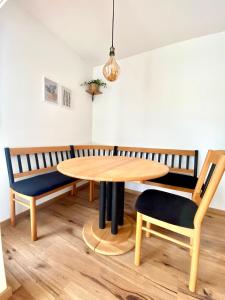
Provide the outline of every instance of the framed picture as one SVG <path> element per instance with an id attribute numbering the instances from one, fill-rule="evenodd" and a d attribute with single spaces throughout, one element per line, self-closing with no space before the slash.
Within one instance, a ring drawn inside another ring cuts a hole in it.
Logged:
<path id="1" fill-rule="evenodd" d="M 55 82 L 45 77 L 44 80 L 44 99 L 45 101 L 53 103 L 58 104 L 59 93 L 58 92 L 58 83 Z"/>
<path id="2" fill-rule="evenodd" d="M 71 90 L 67 88 L 62 86 L 61 89 L 62 105 L 62 106 L 67 108 L 71 108 L 72 104 L 72 92 Z"/>

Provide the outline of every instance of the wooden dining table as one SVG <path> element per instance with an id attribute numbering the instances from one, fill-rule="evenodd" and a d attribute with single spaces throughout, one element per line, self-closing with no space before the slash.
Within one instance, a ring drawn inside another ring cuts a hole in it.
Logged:
<path id="1" fill-rule="evenodd" d="M 134 248 L 135 240 L 135 223 L 131 217 L 124 215 L 124 186 L 125 182 L 129 182 L 136 181 L 140 182 L 160 177 L 165 175 L 169 172 L 169 168 L 165 165 L 150 160 L 132 157 L 110 156 L 89 156 L 69 159 L 58 164 L 57 170 L 65 175 L 76 178 L 100 182 L 99 215 L 93 215 L 83 227 L 83 236 L 85 243 L 94 251 L 106 255 L 119 255 L 125 253 Z"/>

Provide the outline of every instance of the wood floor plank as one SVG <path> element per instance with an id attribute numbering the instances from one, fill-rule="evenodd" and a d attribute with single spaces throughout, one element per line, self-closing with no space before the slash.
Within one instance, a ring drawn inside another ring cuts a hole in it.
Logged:
<path id="1" fill-rule="evenodd" d="M 35 298 L 34 298 L 28 293 L 24 287 L 20 287 L 9 300 L 35 300 Z"/>
<path id="2" fill-rule="evenodd" d="M 13 293 L 21 287 L 21 285 L 18 281 L 9 270 L 6 270 L 6 273 L 7 285 L 11 287 L 13 292 Z"/>

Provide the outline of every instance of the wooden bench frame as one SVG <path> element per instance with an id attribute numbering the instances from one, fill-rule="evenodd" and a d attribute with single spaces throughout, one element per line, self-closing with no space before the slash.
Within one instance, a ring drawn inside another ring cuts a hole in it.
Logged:
<path id="1" fill-rule="evenodd" d="M 56 167 L 53 162 L 53 153 L 55 153 L 56 162 L 63 161 L 62 160 L 74 157 L 73 146 L 55 146 L 53 147 L 43 147 L 21 148 L 6 148 L 5 152 L 10 184 L 14 183 L 16 179 L 24 177 L 29 177 L 33 175 L 37 175 L 46 173 L 52 171 L 56 171 Z M 62 186 L 40 195 L 36 196 L 30 196 L 23 194 L 17 192 L 10 187 L 10 215 L 11 225 L 15 227 L 15 203 L 18 203 L 23 206 L 29 208 L 30 212 L 31 234 L 31 238 L 33 241 L 37 240 L 37 229 L 36 206 L 36 201 L 44 197 L 66 188 L 72 186 L 71 195 L 75 195 L 76 191 L 76 185 L 79 181 L 77 180 L 73 182 Z M 17 157 L 17 160 L 19 172 L 14 173 L 12 161 L 12 157 Z M 26 156 L 28 170 L 24 171 L 23 169 L 21 155 Z M 32 169 L 31 159 L 30 155 L 34 155 L 36 164 L 36 169 Z M 40 167 L 39 154 L 42 155 L 44 167 Z M 46 155 L 49 155 L 50 165 L 49 167 L 46 161 Z M 18 197 L 23 199 L 26 201 L 19 200 Z M 61 155 L 60 160 L 58 155 Z"/>
<path id="2" fill-rule="evenodd" d="M 189 150 L 167 149 L 148 148 L 136 147 L 131 147 L 117 146 L 117 156 L 131 156 L 148 159 L 154 160 L 161 163 L 167 164 L 170 169 L 170 172 L 193 176 L 197 178 L 198 162 L 198 150 Z M 195 189 L 192 189 L 159 183 L 151 181 L 144 181 L 142 183 L 160 187 L 163 188 L 175 190 L 184 192 L 193 193 Z M 190 169 L 190 159 L 192 156 L 194 159 L 194 167 Z M 182 167 L 182 161 L 185 157 L 186 161 L 185 168 Z M 169 156 L 171 156 L 171 167 L 167 163 Z M 178 164 L 175 168 L 175 162 L 176 156 L 178 159 Z M 161 159 L 164 158 L 164 162 L 163 159 Z"/>

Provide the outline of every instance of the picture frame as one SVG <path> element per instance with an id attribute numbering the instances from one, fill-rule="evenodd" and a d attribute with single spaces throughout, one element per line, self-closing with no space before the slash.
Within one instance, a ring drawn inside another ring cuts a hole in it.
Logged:
<path id="1" fill-rule="evenodd" d="M 61 103 L 63 107 L 70 109 L 72 108 L 72 91 L 70 89 L 63 86 L 61 86 Z"/>
<path id="2" fill-rule="evenodd" d="M 47 103 L 58 104 L 59 102 L 59 87 L 58 83 L 46 77 L 44 77 L 44 101 L 49 102 Z"/>

